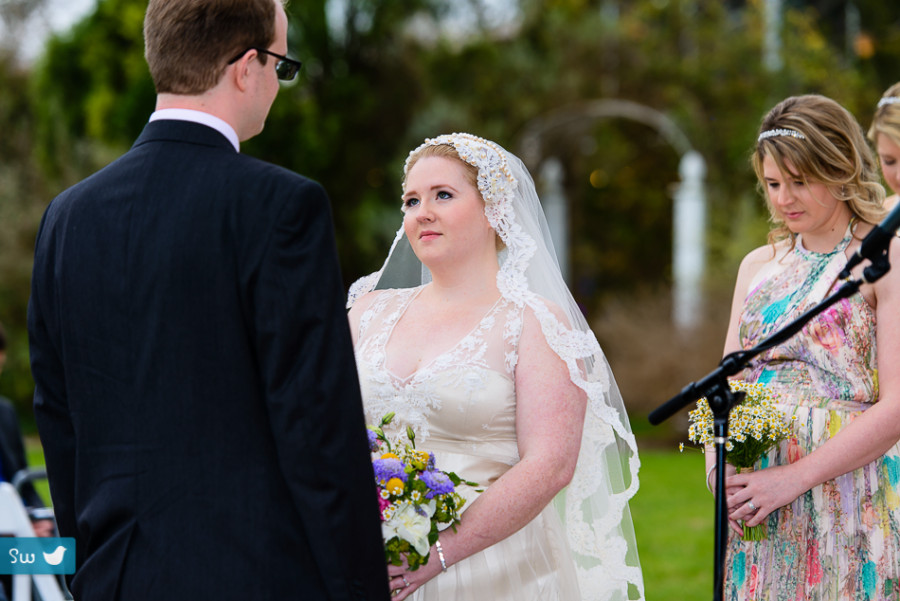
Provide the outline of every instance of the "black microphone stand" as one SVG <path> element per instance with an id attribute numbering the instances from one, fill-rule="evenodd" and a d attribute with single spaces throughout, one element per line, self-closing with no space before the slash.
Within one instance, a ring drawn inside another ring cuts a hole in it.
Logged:
<path id="1" fill-rule="evenodd" d="M 690 383 L 677 395 L 650 413 L 649 420 L 651 424 L 658 425 L 686 406 L 702 397 L 706 397 L 714 416 L 714 443 L 716 454 L 714 578 L 713 601 L 722 601 L 724 592 L 724 568 L 728 526 L 725 499 L 725 472 L 728 419 L 731 408 L 743 401 L 744 393 L 731 391 L 727 378 L 738 373 L 747 366 L 752 359 L 761 353 L 786 341 L 799 331 L 814 317 L 837 302 L 855 294 L 863 283 L 874 283 L 890 270 L 888 255 L 889 245 L 893 236 L 888 236 L 878 248 L 872 248 L 870 263 L 863 271 L 861 278 L 846 281 L 836 292 L 816 305 L 751 349 L 733 352 L 725 356 L 715 370 L 700 380 Z M 840 275 L 848 279 L 851 266 L 849 262 Z"/>

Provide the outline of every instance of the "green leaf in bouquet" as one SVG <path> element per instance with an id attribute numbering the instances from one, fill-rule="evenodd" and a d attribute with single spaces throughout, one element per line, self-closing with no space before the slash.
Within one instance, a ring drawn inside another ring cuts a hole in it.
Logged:
<path id="1" fill-rule="evenodd" d="M 407 564 L 410 571 L 414 571 L 418 570 L 421 566 L 426 564 L 428 560 L 430 553 L 423 557 L 416 550 L 411 550 L 406 558 Z"/>

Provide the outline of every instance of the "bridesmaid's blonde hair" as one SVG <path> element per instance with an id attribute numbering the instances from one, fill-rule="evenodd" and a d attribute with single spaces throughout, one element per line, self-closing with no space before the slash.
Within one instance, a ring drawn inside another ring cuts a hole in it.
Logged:
<path id="1" fill-rule="evenodd" d="M 788 238 L 794 246 L 794 237 L 783 221 L 779 220 L 766 192 L 763 165 L 765 156 L 771 156 L 781 172 L 799 180 L 819 182 L 829 187 L 838 199 L 847 203 L 853 215 L 865 223 L 876 224 L 888 213 L 884 207 L 885 190 L 881 185 L 877 163 L 860 126 L 853 116 L 837 102 L 820 95 L 805 95 L 787 98 L 772 108 L 762 121 L 752 163 L 774 227 L 769 234 L 769 243 Z"/>
<path id="2" fill-rule="evenodd" d="M 882 96 L 882 100 L 876 110 L 870 127 L 867 134 L 868 139 L 874 144 L 877 144 L 877 137 L 881 134 L 887 135 L 896 145 L 900 146 L 900 101 L 900 81 L 890 87 Z M 884 102 L 888 98 L 895 98 L 898 100 L 891 102 Z"/>

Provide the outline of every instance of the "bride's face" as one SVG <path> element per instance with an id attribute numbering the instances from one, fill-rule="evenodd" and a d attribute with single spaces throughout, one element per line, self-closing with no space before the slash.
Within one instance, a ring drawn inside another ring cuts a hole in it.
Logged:
<path id="1" fill-rule="evenodd" d="M 415 253 L 422 262 L 429 266 L 446 261 L 453 261 L 461 264 L 467 257 L 482 253 L 486 256 L 495 256 L 495 237 L 484 213 L 484 203 L 477 189 L 471 183 L 461 162 L 450 158 L 432 156 L 418 159 L 408 173 L 403 197 L 404 227 L 406 235 Z"/>

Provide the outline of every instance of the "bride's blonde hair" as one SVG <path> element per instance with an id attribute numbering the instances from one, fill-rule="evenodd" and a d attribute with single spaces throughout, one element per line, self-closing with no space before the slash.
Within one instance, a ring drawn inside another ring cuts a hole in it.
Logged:
<path id="1" fill-rule="evenodd" d="M 478 168 L 462 159 L 457 151 L 452 145 L 446 144 L 437 144 L 439 145 L 424 146 L 408 158 L 403 180 L 402 184 L 405 191 L 406 182 L 406 178 L 414 165 L 421 159 L 431 157 L 436 157 L 456 160 L 464 166 L 467 181 L 477 190 Z"/>

